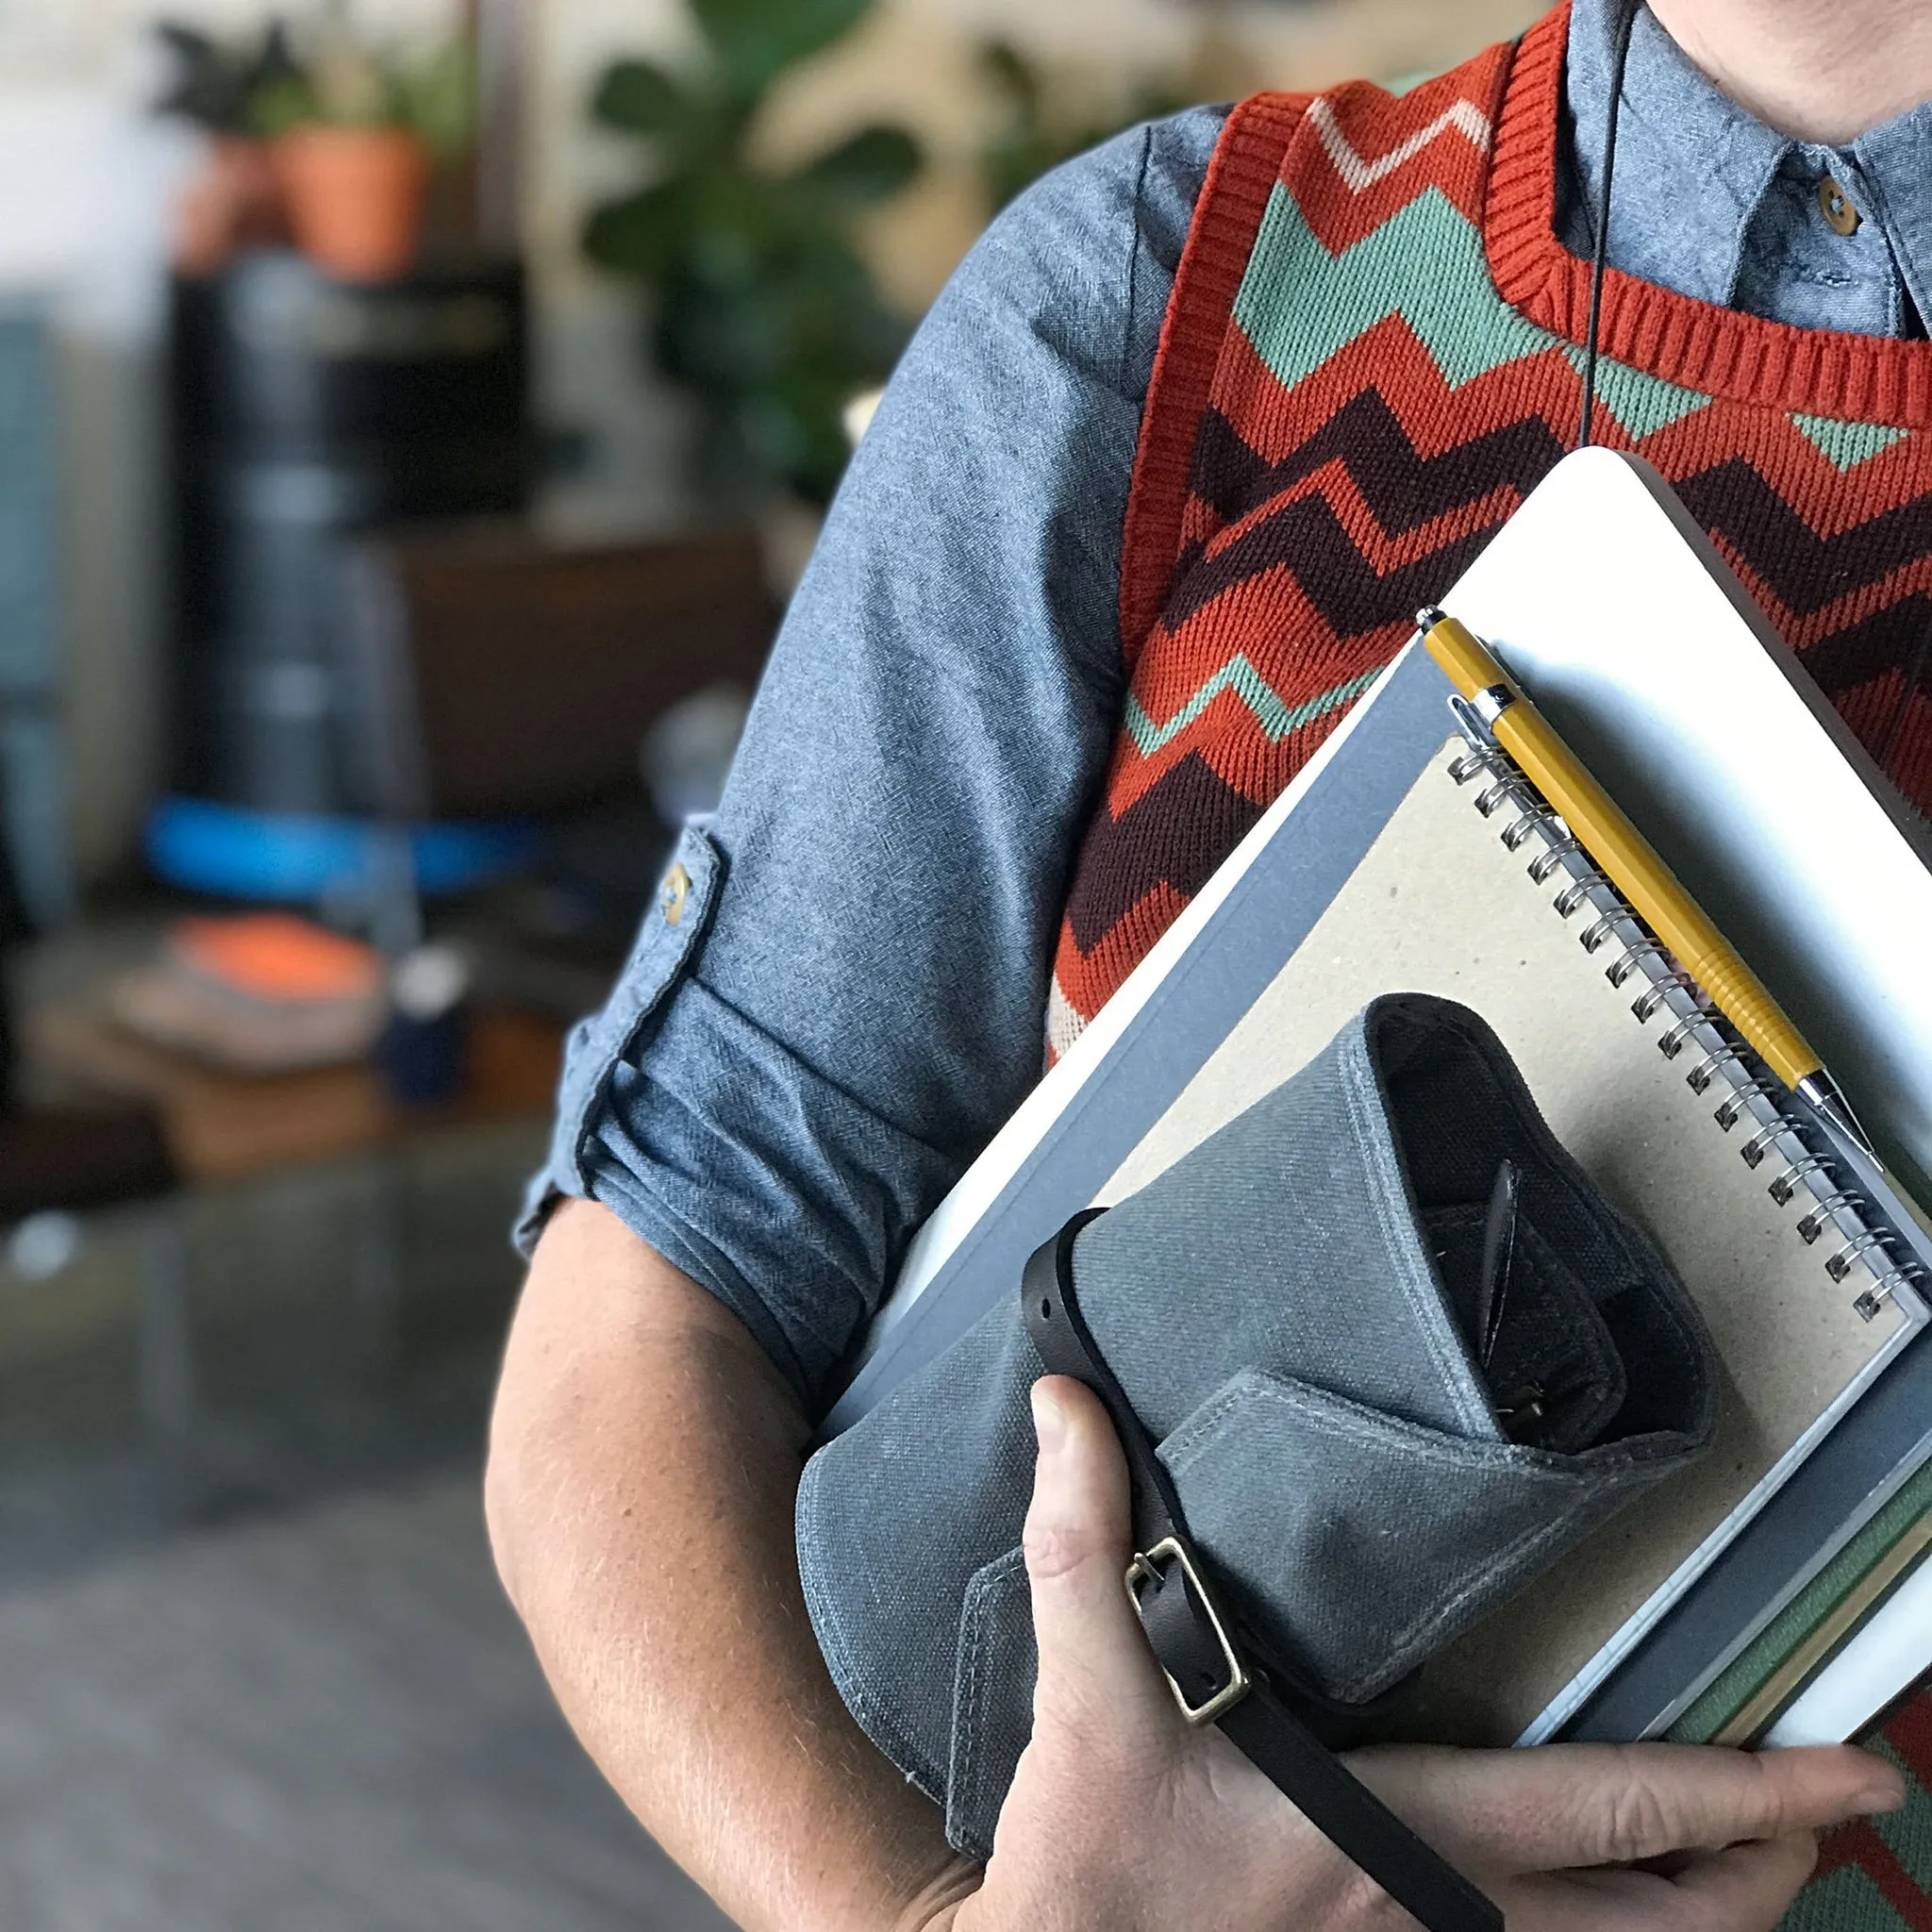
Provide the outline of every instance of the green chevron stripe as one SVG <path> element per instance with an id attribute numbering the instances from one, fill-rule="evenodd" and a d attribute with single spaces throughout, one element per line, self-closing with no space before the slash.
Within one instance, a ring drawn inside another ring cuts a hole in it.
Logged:
<path id="1" fill-rule="evenodd" d="M 1598 407 L 1607 411 L 1634 441 L 1640 441 L 1711 405 L 1711 396 L 1600 358 L 1596 391 Z M 1566 354 L 1580 376 L 1586 359 L 1583 350 L 1566 344 Z"/>
<path id="2" fill-rule="evenodd" d="M 1795 412 L 1790 419 L 1795 425 L 1842 475 L 1889 449 L 1910 433 L 1902 428 L 1848 422 Z"/>
<path id="3" fill-rule="evenodd" d="M 1425 346 L 1452 390 L 1507 363 L 1547 352 L 1554 340 L 1517 315 L 1493 293 L 1477 231 L 1433 185 L 1371 234 L 1335 257 L 1322 244 L 1286 188 L 1276 184 L 1235 309 L 1235 319 L 1268 368 L 1289 388 L 1298 384 L 1353 341 L 1391 315 L 1400 314 Z"/>
<path id="4" fill-rule="evenodd" d="M 1879 1749 L 1906 1777 L 1907 1802 L 1901 1811 L 1873 1818 L 1872 1825 L 1921 1889 L 1932 1888 L 1932 1792 L 1918 1781 L 1909 1765 L 1889 1743 L 1881 1743 Z"/>
<path id="5" fill-rule="evenodd" d="M 1132 692 L 1127 698 L 1124 724 L 1142 756 L 1151 758 L 1191 725 L 1221 694 L 1230 691 L 1242 699 L 1271 742 L 1278 742 L 1295 731 L 1349 704 L 1368 689 L 1381 674 L 1379 670 L 1365 673 L 1296 706 L 1291 708 L 1265 680 L 1243 653 L 1215 673 L 1165 724 L 1157 724 Z"/>
<path id="6" fill-rule="evenodd" d="M 1857 1927 L 1860 1932 L 1910 1932 L 1906 1921 L 1891 1907 L 1870 1875 L 1857 1865 L 1845 1865 L 1807 1887 L 1780 1924 L 1779 1932 L 1847 1932 L 1847 1928 Z"/>
<path id="7" fill-rule="evenodd" d="M 1235 308 L 1235 320 L 1269 370 L 1287 387 L 1296 386 L 1358 337 L 1391 316 L 1400 315 L 1425 348 L 1452 391 L 1510 362 L 1559 350 L 1580 368 L 1581 352 L 1520 317 L 1494 291 L 1479 232 L 1437 187 L 1430 187 L 1371 234 L 1337 256 L 1320 242 L 1287 188 L 1276 184 Z M 1634 440 L 1640 440 L 1709 405 L 1708 396 L 1606 360 L 1599 368 L 1599 402 Z"/>

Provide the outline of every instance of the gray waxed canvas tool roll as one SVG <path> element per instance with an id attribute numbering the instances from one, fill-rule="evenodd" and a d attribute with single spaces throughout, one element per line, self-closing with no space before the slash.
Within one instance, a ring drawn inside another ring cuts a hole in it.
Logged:
<path id="1" fill-rule="evenodd" d="M 1555 1141 L 1502 1043 L 1480 1016 L 1448 1000 L 1402 993 L 1375 1000 L 1307 1067 L 1078 1235 L 1072 1270 L 1092 1334 L 1173 1477 L 1196 1542 L 1216 1566 L 1253 1651 L 1276 1675 L 1333 1706 L 1365 1706 L 1384 1696 L 1628 1503 L 1696 1458 L 1714 1432 L 1718 1370 L 1701 1318 L 1668 1261 Z M 798 1552 L 810 1617 L 840 1691 L 868 1736 L 944 1809 L 953 1845 L 982 1858 L 1028 1732 L 1036 1664 L 1021 1542 L 1034 1449 L 1026 1394 L 1041 1369 L 1023 1322 L 1015 1293 L 808 1463 L 797 1506 Z"/>

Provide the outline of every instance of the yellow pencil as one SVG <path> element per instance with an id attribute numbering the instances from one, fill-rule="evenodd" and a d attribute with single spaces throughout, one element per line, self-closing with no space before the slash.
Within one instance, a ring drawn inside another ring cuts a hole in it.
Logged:
<path id="1" fill-rule="evenodd" d="M 1781 1081 L 1867 1152 L 1871 1145 L 1838 1085 L 1792 1021 L 1605 790 L 1595 781 L 1485 645 L 1459 622 L 1432 608 L 1419 616 L 1424 645 L 1488 731 L 1564 822 L 1591 861 Z"/>

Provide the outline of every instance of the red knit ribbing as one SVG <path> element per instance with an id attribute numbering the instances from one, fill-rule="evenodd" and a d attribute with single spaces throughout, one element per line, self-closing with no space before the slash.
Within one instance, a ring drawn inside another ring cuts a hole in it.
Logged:
<path id="1" fill-rule="evenodd" d="M 1911 428 L 1932 426 L 1932 343 L 1798 328 L 1699 301 L 1610 270 L 1606 278 L 1600 347 L 1614 361 L 1708 395 L 1832 418 Z M 1586 340 L 1591 266 L 1568 251 L 1556 235 L 1557 155 L 1569 19 L 1567 3 L 1536 23 L 1521 42 L 1496 133 L 1484 236 L 1492 276 L 1503 298 L 1537 325 L 1579 345 Z"/>
<path id="2" fill-rule="evenodd" d="M 1290 142 L 1312 96 L 1264 92 L 1235 108 L 1217 147 L 1180 265 L 1163 327 L 1147 399 L 1124 526 L 1120 606 L 1123 662 L 1129 678 L 1166 594 L 1179 544 L 1195 437 L 1210 394 L 1222 342 Z"/>

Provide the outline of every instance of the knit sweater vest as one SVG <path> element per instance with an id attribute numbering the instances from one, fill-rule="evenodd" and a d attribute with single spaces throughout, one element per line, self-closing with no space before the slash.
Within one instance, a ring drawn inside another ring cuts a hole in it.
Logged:
<path id="1" fill-rule="evenodd" d="M 1527 34 L 1400 98 L 1359 84 L 1316 97 L 1261 95 L 1235 110 L 1209 171 L 1172 301 L 1144 419 L 1124 538 L 1121 625 L 1129 695 L 1103 800 L 1084 837 L 1065 909 L 1047 1018 L 1050 1051 L 1062 1053 L 1409 636 L 1415 608 L 1443 593 L 1576 437 L 1590 272 L 1554 235 L 1567 7 Z M 1596 441 L 1640 454 L 1664 475 L 1864 743 L 1919 807 L 1932 809 L 1932 344 L 1798 329 L 1692 300 L 1611 272 L 1604 302 Z"/>
<path id="2" fill-rule="evenodd" d="M 1209 171 L 1173 296 L 1143 423 L 1124 538 L 1121 625 L 1129 695 L 1106 789 L 1075 863 L 1049 1000 L 1049 1052 L 1063 1052 L 1408 638 L 1415 609 L 1443 593 L 1575 439 L 1591 271 L 1555 238 L 1567 6 L 1525 35 L 1400 98 L 1360 84 L 1318 96 L 1259 95 L 1234 111 Z M 1692 300 L 1611 272 L 1603 301 L 1596 441 L 1641 455 L 1665 475 L 1861 741 L 1918 807 L 1932 809 L 1932 344 L 1796 329 Z M 1838 1833 L 1789 1928 L 1932 1926 L 1932 1695 L 1892 1724 L 1887 1748 L 1920 1777 L 1907 1816 Z"/>

